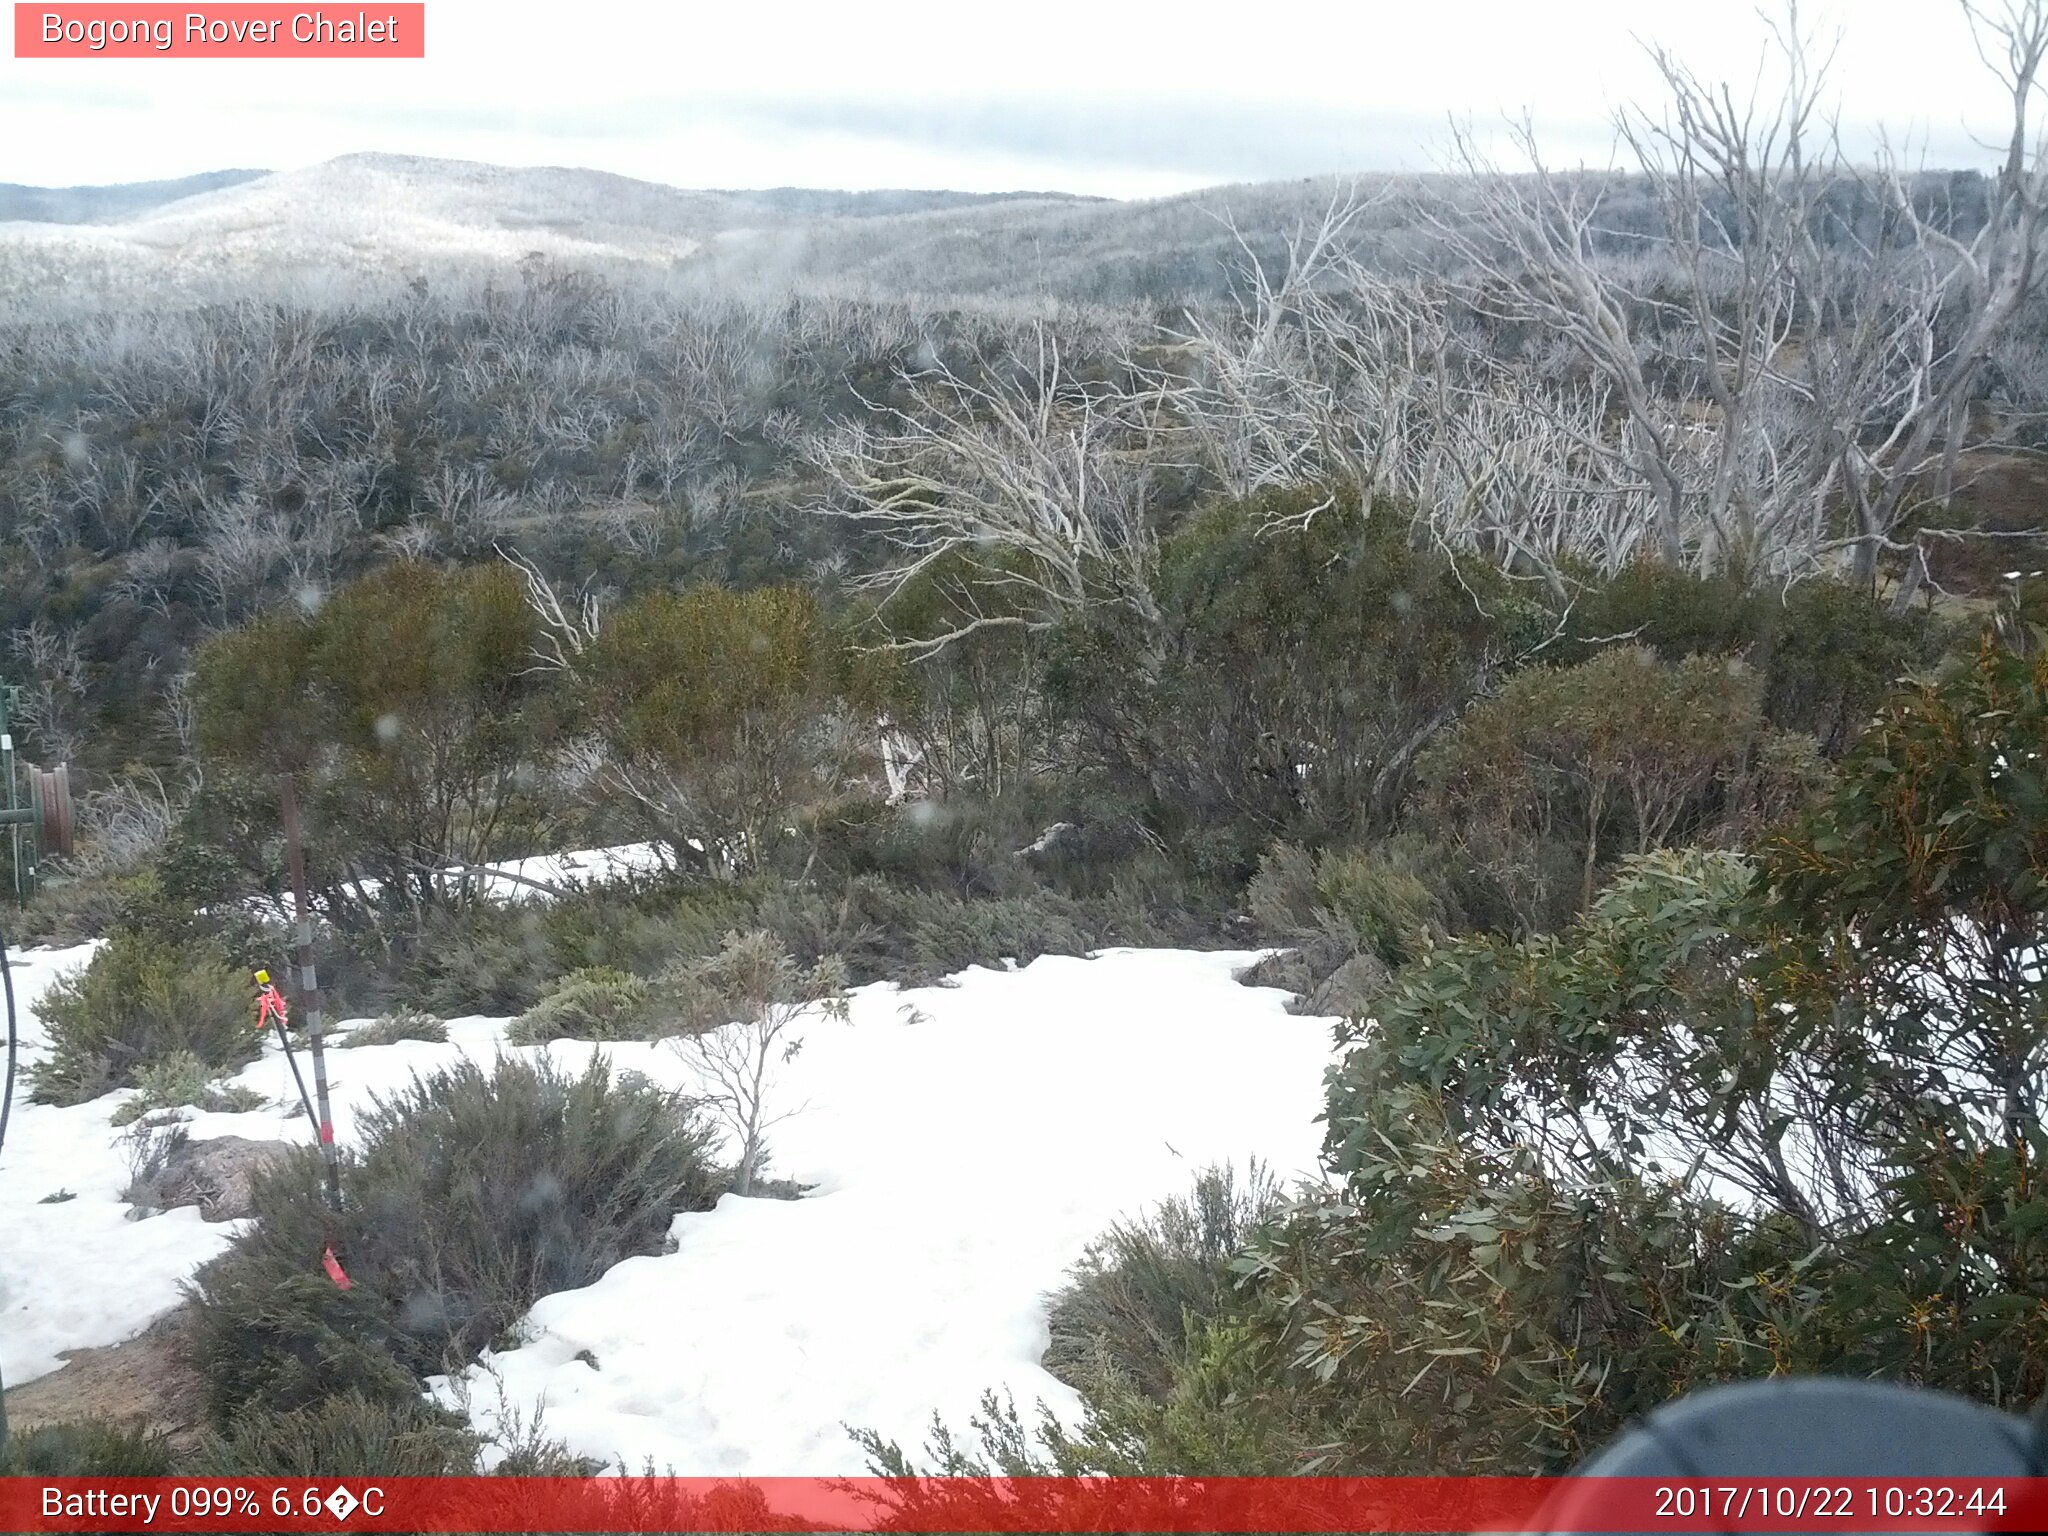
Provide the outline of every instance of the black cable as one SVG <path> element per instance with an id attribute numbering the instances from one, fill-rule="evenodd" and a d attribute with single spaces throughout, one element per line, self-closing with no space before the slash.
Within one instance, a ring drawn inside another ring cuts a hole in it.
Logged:
<path id="1" fill-rule="evenodd" d="M 15 1002 L 4 932 L 0 932 L 0 991 L 4 991 L 7 1020 L 6 1060 L 4 1076 L 4 1085 L 0 1085 L 0 1146 L 4 1146 L 5 1136 L 15 1086 L 18 1044 Z M 0 1378 L 0 1458 L 4 1458 L 9 1436 L 4 1402 L 5 1380 Z"/>

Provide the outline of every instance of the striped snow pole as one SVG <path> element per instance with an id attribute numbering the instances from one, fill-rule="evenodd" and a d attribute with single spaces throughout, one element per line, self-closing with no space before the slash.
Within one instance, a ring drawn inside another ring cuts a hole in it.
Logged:
<path id="1" fill-rule="evenodd" d="M 341 1209 L 340 1170 L 332 1120 L 324 1052 L 322 1020 L 313 947 L 313 928 L 307 891 L 303 842 L 294 782 L 289 774 L 281 779 L 281 805 L 289 866 L 293 885 L 302 1015 L 306 1024 L 312 1064 L 320 1146 L 325 1164 L 328 1199 L 335 1212 Z"/>

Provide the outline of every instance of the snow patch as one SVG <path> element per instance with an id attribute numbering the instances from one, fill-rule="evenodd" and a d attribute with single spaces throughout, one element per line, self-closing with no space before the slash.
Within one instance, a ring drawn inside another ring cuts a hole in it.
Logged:
<path id="1" fill-rule="evenodd" d="M 935 1409 L 959 1429 L 989 1387 L 1073 1417 L 1079 1402 L 1037 1364 L 1046 1342 L 1046 1297 L 1099 1231 L 1186 1187 L 1203 1164 L 1258 1156 L 1284 1176 L 1316 1167 L 1322 1072 L 1332 1059 L 1331 1021 L 1287 1014 L 1285 993 L 1235 983 L 1259 954 L 1113 950 L 1088 959 L 1047 957 L 1019 970 L 970 969 L 943 986 L 904 991 L 883 983 L 854 992 L 847 1022 L 811 1014 L 793 1026 L 804 1048 L 783 1071 L 783 1106 L 804 1106 L 773 1133 L 769 1174 L 811 1186 L 800 1201 L 726 1197 L 714 1211 L 677 1218 L 675 1254 L 627 1260 L 586 1289 L 544 1298 L 524 1322 L 524 1344 L 432 1389 L 489 1429 L 503 1412 L 545 1411 L 546 1429 L 579 1453 L 687 1474 L 828 1475 L 863 1471 L 848 1423 L 918 1446 Z M 110 1118 L 127 1093 L 66 1109 L 18 1101 L 0 1170 L 0 1366 L 13 1386 L 60 1368 L 63 1350 L 122 1342 L 177 1305 L 179 1283 L 230 1243 L 239 1223 L 205 1224 L 192 1208 L 129 1220 L 127 1154 Z M 447 1043 L 412 1041 L 338 1051 L 329 1057 L 337 1136 L 347 1143 L 370 1100 L 465 1056 L 486 1062 L 504 1051 L 506 1019 L 452 1019 Z M 190 1136 L 304 1139 L 308 1133 L 275 1041 L 233 1080 L 271 1101 L 248 1114 L 187 1113 Z M 669 1045 L 560 1042 L 532 1049 L 575 1071 L 599 1053 L 668 1085 L 693 1087 L 687 1060 Z M 44 1051 L 36 1004 L 51 982 L 90 957 L 86 947 L 26 954 L 14 963 L 29 1065 Z"/>

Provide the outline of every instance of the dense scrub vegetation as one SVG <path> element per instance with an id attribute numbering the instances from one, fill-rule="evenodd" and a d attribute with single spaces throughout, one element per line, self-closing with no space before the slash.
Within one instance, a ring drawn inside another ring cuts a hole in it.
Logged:
<path id="1" fill-rule="evenodd" d="M 256 1057 L 261 1043 L 249 1028 L 248 987 L 220 949 L 203 943 L 176 947 L 133 928 L 118 931 L 80 974 L 56 983 L 40 1006 L 54 1049 L 34 1073 L 33 1094 L 45 1102 L 77 1103 L 142 1080 L 151 1069 L 180 1058 L 211 1069 L 233 1069 Z"/>
<path id="2" fill-rule="evenodd" d="M 623 1257 L 659 1251 L 675 1213 L 709 1208 L 722 1182 L 708 1155 L 711 1139 L 691 1103 L 598 1061 L 574 1078 L 546 1064 L 505 1058 L 488 1070 L 468 1061 L 415 1082 L 365 1116 L 343 1163 L 341 1210 L 328 1204 L 318 1154 L 310 1149 L 257 1184 L 255 1228 L 228 1253 L 201 1271 L 193 1289 L 192 1353 L 206 1384 L 210 1413 L 221 1432 L 277 1443 L 282 1415 L 313 1411 L 350 1396 L 408 1411 L 417 1410 L 421 1376 L 458 1368 L 504 1338 L 539 1296 L 591 1283 Z M 324 1252 L 346 1253 L 351 1289 L 341 1289 L 306 1261 Z"/>
<path id="3" fill-rule="evenodd" d="M 936 1436 L 928 1458 L 950 1470 L 1282 1473 L 1312 1468 L 1356 1473 L 1554 1472 L 1570 1467 L 1630 1418 L 1701 1384 L 1772 1372 L 1827 1372 L 1913 1381 L 2023 1409 L 2048 1392 L 2038 1300 L 2048 1263 L 2048 1205 L 2034 1171 L 2048 1146 L 2042 1111 L 2039 953 L 2048 936 L 2048 655 L 2038 644 L 2018 655 L 1989 640 L 1936 677 L 1893 693 L 1806 808 L 1740 851 L 1701 846 L 1626 856 L 1590 905 L 1557 932 L 1466 934 L 1426 948 L 1404 964 L 1340 1034 L 1351 1047 L 1328 1082 L 1326 1159 L 1334 1184 L 1302 1191 L 1239 1231 L 1236 1252 L 1200 1261 L 1185 1211 L 1113 1233 L 1054 1304 L 1093 1351 L 1092 1364 L 1081 1380 L 1091 1414 L 1078 1433 L 988 1404 L 978 1447 Z M 879 1467 L 909 1465 L 899 1449 L 868 1437 Z M 1063 1333 L 1058 1357 L 1092 1359 Z"/>
<path id="4" fill-rule="evenodd" d="M 89 970 L 53 995 L 44 1098 L 195 1096 L 253 1052 L 241 967 L 283 967 L 283 781 L 297 791 L 322 977 L 344 1007 L 385 1012 L 358 1040 L 445 1039 L 438 1016 L 517 1015 L 514 1040 L 772 1039 L 777 1017 L 860 984 L 1131 942 L 1282 947 L 1257 973 L 1344 1023 L 1328 1094 L 1327 1188 L 1286 1193 L 1207 1177 L 1190 1201 L 1109 1233 L 1054 1307 L 1054 1364 L 1090 1405 L 1078 1432 L 992 1405 L 980 1449 L 940 1441 L 942 1466 L 1164 1472 L 1561 1470 L 1634 1414 L 1698 1384 L 1779 1369 L 1890 1375 L 2017 1405 L 2045 1391 L 2048 1209 L 2039 1190 L 2048 689 L 2038 582 L 1952 582 L 1976 534 L 1971 470 L 2035 431 L 2048 175 L 2021 138 L 2004 177 L 1949 188 L 1741 158 L 1680 71 L 1693 179 L 1649 155 L 1633 203 L 1598 178 L 1469 176 L 1395 242 L 1380 206 L 1341 197 L 1217 304 L 1172 314 L 647 295 L 538 265 L 488 292 L 322 308 L 267 303 L 7 334 L 20 385 L 0 400 L 0 609 L 35 751 L 78 763 L 91 794 L 87 848 L 29 915 L 30 932 L 109 938 Z M 310 1159 L 261 1186 L 258 1226 L 197 1282 L 198 1331 L 222 1465 L 321 1471 L 466 1466 L 475 1443 L 418 1401 L 419 1377 L 476 1357 L 543 1292 L 585 1283 L 723 1187 L 704 1157 L 712 1108 L 741 1125 L 743 1187 L 760 1146 L 743 1104 L 684 1104 L 639 1082 L 505 1062 L 428 1079 L 369 1118 L 330 1211 Z M 600 884 L 479 864 L 633 839 L 654 850 L 651 873 Z M 1795 70 L 1777 125 L 1807 123 L 1811 78 Z M 328 1244 L 348 1254 L 352 1291 L 306 1268 Z"/>

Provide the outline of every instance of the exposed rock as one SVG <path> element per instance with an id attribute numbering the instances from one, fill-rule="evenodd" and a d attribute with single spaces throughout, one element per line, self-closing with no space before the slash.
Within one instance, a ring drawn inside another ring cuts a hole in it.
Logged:
<path id="1" fill-rule="evenodd" d="M 176 1445 L 190 1444 L 203 1426 L 204 1386 L 187 1360 L 181 1335 L 188 1313 L 181 1309 L 157 1321 L 138 1337 L 113 1346 L 66 1351 L 64 1367 L 5 1392 L 5 1406 L 11 1430 L 27 1431 L 41 1425 L 88 1419 L 135 1421 L 169 1434 Z"/>
<path id="2" fill-rule="evenodd" d="M 1353 1017 L 1368 1013 L 1392 977 L 1390 969 L 1377 955 L 1359 951 L 1343 957 L 1333 944 L 1311 942 L 1294 949 L 1273 952 L 1238 974 L 1237 979 L 1245 985 L 1277 988 L 1297 994 L 1288 1011 L 1305 1016 Z"/>
<path id="3" fill-rule="evenodd" d="M 289 1156 L 291 1150 L 285 1143 L 229 1136 L 180 1143 L 165 1155 L 160 1169 L 139 1180 L 129 1193 L 134 1204 L 164 1209 L 197 1205 L 204 1220 L 214 1222 L 252 1216 L 252 1188 L 258 1174 Z"/>
<path id="4" fill-rule="evenodd" d="M 1045 828 L 1037 839 L 1025 847 L 1015 850 L 1019 857 L 1047 854 L 1062 840 L 1079 829 L 1074 822 L 1058 821 Z"/>
<path id="5" fill-rule="evenodd" d="M 1355 1017 L 1369 1013 L 1391 979 L 1389 967 L 1376 955 L 1367 952 L 1354 955 L 1309 992 L 1293 1011 L 1310 1016 Z"/>

